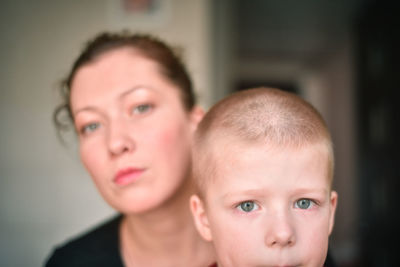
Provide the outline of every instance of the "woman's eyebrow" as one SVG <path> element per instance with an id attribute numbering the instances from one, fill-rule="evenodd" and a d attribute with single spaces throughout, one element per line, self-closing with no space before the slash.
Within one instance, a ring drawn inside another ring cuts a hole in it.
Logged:
<path id="1" fill-rule="evenodd" d="M 79 113 L 87 111 L 99 113 L 101 112 L 95 107 L 93 106 L 88 106 L 78 109 L 74 112 L 73 111 L 73 116 L 76 117 Z"/>
<path id="2" fill-rule="evenodd" d="M 138 90 L 145 89 L 151 90 L 153 89 L 149 86 L 145 85 L 137 85 L 133 87 L 128 89 L 127 90 L 122 92 L 119 97 L 120 98 L 122 98 Z"/>

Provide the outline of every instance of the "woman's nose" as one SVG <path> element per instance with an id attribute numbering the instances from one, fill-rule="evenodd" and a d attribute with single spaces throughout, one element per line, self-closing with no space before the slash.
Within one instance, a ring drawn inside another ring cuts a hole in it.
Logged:
<path id="1" fill-rule="evenodd" d="M 119 155 L 126 152 L 130 152 L 134 150 L 135 144 L 130 132 L 129 125 L 120 120 L 118 122 L 117 120 L 110 123 L 108 137 L 108 148 L 111 154 L 114 155 Z"/>
<path id="2" fill-rule="evenodd" d="M 265 237 L 265 243 L 267 247 L 281 247 L 292 246 L 296 243 L 294 221 L 291 220 L 289 214 L 278 214 L 271 216 L 266 220 L 269 220 Z"/>

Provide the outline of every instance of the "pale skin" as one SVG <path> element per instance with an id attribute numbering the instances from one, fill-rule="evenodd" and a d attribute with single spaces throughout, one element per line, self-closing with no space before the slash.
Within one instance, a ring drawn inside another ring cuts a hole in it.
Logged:
<path id="1" fill-rule="evenodd" d="M 93 62 L 82 66 L 77 72 L 71 87 L 71 106 L 75 124 L 79 137 L 79 145 L 81 158 L 103 198 L 113 207 L 124 215 L 120 230 L 120 238 L 123 261 L 126 266 L 209 266 L 214 260 L 214 254 L 209 243 L 201 239 L 196 230 L 191 217 L 188 202 L 190 196 L 193 192 L 193 187 L 188 176 L 190 168 L 190 155 L 192 135 L 203 115 L 203 111 L 198 106 L 189 111 L 184 109 L 179 90 L 175 85 L 162 75 L 156 62 L 146 58 L 131 48 L 119 48 L 102 55 Z"/>
<path id="2" fill-rule="evenodd" d="M 283 149 L 264 146 L 259 144 L 247 145 L 230 143 L 229 147 L 220 143 L 214 147 L 225 147 L 223 155 L 214 149 L 213 157 L 218 159 L 215 176 L 206 186 L 206 190 L 203 194 L 204 199 L 200 199 L 197 195 L 192 196 L 191 203 L 192 212 L 198 229 L 204 239 L 213 242 L 216 250 L 219 267 L 294 266 L 321 267 L 326 257 L 328 245 L 328 238 L 332 230 L 337 200 L 337 193 L 331 190 L 328 175 L 328 163 L 327 154 L 321 146 L 312 146 L 300 149 L 288 148 Z"/>

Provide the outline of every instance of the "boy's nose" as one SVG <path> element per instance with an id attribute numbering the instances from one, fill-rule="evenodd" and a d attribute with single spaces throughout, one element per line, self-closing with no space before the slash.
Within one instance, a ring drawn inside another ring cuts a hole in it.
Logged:
<path id="1" fill-rule="evenodd" d="M 277 215 L 269 217 L 268 228 L 265 235 L 265 243 L 267 247 L 278 247 L 293 246 L 296 241 L 295 235 L 294 222 L 290 220 L 289 214 L 277 214 Z"/>
<path id="2" fill-rule="evenodd" d="M 129 132 L 129 128 L 127 124 L 123 123 L 123 121 L 113 121 L 109 128 L 108 139 L 108 146 L 109 150 L 112 155 L 119 155 L 123 153 L 132 151 L 134 149 L 135 145 L 134 141 L 132 137 Z"/>

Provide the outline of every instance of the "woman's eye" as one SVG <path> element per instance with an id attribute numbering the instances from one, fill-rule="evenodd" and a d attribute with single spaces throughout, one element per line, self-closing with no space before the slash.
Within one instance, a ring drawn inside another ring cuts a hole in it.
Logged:
<path id="1" fill-rule="evenodd" d="M 253 201 L 244 201 L 235 207 L 241 211 L 246 212 L 246 213 L 251 212 L 258 209 L 260 207 Z"/>
<path id="2" fill-rule="evenodd" d="M 132 113 L 135 114 L 142 114 L 147 112 L 151 110 L 152 106 L 153 105 L 147 104 L 141 104 L 143 105 L 139 105 L 135 107 L 134 106 Z"/>
<path id="3" fill-rule="evenodd" d="M 83 134 L 87 134 L 95 131 L 100 127 L 100 123 L 91 123 L 86 125 L 81 128 L 81 133 Z"/>
<path id="4" fill-rule="evenodd" d="M 308 209 L 314 205 L 315 204 L 312 200 L 308 199 L 301 199 L 295 202 L 295 208 L 304 209 Z"/>

